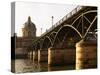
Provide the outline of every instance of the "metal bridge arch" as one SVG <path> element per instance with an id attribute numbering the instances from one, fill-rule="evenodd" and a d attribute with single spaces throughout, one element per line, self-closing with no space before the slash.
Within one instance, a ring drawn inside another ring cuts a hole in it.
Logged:
<path id="1" fill-rule="evenodd" d="M 50 44 L 50 47 L 53 43 L 50 38 L 51 37 L 47 36 L 43 39 L 42 43 L 41 48 L 45 48 L 46 46 L 47 49 Z M 44 47 L 44 46 L 45 46 L 45 47 Z"/>
<path id="2" fill-rule="evenodd" d="M 93 23 L 95 23 L 97 19 L 97 11 L 95 10 L 91 10 L 86 12 L 85 12 L 81 14 L 73 21 L 71 25 L 65 25 L 60 28 L 57 32 L 54 39 L 53 44 L 54 46 L 55 40 L 56 40 L 59 33 L 63 28 L 67 26 L 68 27 L 69 27 L 75 31 L 76 33 L 77 31 L 77 33 L 81 38 L 85 38 L 90 29 L 90 28 L 94 29 L 92 28 L 96 29 L 97 25 Z M 83 24 L 83 19 L 85 20 L 86 24 L 86 25 Z M 82 22 L 79 20 L 82 19 Z M 87 28 L 85 30 L 84 26 L 85 27 Z M 92 14 L 91 15 L 91 13 L 92 13 Z M 84 17 L 85 18 L 83 18 L 83 17 Z M 79 21 L 79 22 L 78 23 L 78 21 Z M 80 22 L 81 22 L 81 23 L 80 24 Z M 94 27 L 92 27 L 92 26 L 93 26 Z M 92 30 L 92 31 L 93 31 L 94 30 Z"/>
<path id="3" fill-rule="evenodd" d="M 64 29 L 62 28 L 66 28 L 67 27 L 73 30 L 78 34 L 81 39 L 82 37 L 82 36 L 78 30 L 74 27 L 71 25 L 65 25 L 63 26 L 58 30 L 56 34 L 53 42 L 53 47 L 55 42 L 57 38 L 57 36 L 58 36 L 60 31 Z"/>
<path id="4" fill-rule="evenodd" d="M 58 36 L 60 31 L 64 28 L 65 28 L 69 29 L 67 28 L 74 30 L 75 32 L 76 33 L 80 36 L 78 37 L 85 38 L 87 36 L 88 32 L 92 31 L 97 28 L 97 24 L 96 26 L 97 22 L 96 23 L 97 19 L 97 10 L 96 9 L 94 10 L 95 9 L 87 11 L 82 12 L 73 19 L 72 19 L 70 23 L 68 22 L 70 24 L 63 23 L 63 25 L 59 25 L 60 29 L 59 27 L 57 31 L 56 29 L 57 32 L 55 32 L 55 30 L 49 33 L 49 36 L 47 32 L 47 35 L 41 36 L 41 38 L 35 42 L 37 45 L 37 42 L 40 42 L 41 46 L 40 45 L 41 49 L 43 46 L 43 44 L 45 41 L 46 38 L 51 44 L 51 46 L 53 46 L 55 42 L 56 39 L 60 40 L 59 39 L 57 36 Z M 85 19 L 86 23 L 84 21 Z M 64 25 L 65 24 L 67 25 Z"/>
<path id="5" fill-rule="evenodd" d="M 85 12 L 81 14 L 73 21 L 71 25 L 74 26 L 81 34 L 83 39 L 84 38 L 85 38 L 88 32 L 93 25 L 93 24 L 97 19 L 97 10 L 91 10 L 86 12 Z M 81 29 L 77 27 L 79 27 L 79 25 L 83 27 L 82 28 L 81 30 L 83 31 L 81 33 L 79 29 Z M 84 25 L 85 21 L 84 23 L 83 20 L 86 20 L 88 24 L 86 25 Z M 79 19 L 79 22 L 77 23 L 78 25 L 75 25 L 75 24 Z M 91 14 L 91 16 L 87 17 L 85 16 L 88 15 Z M 86 31 L 85 29 L 84 26 L 85 27 L 87 27 Z M 83 24 L 80 25 L 81 22 Z M 97 26 L 96 24 L 95 26 Z M 81 21 L 82 19 L 82 22 Z M 95 28 L 94 27 L 94 29 L 95 29 Z"/>
<path id="6" fill-rule="evenodd" d="M 55 36 L 57 32 L 54 31 L 50 33 L 52 34 L 49 35 L 50 40 L 51 38 L 52 44 L 53 46 L 53 43 Z"/>
<path id="7" fill-rule="evenodd" d="M 81 14 L 73 21 L 71 25 L 73 25 L 78 19 L 86 14 L 94 12 L 95 13 L 98 11 L 96 10 L 92 10 L 85 12 Z"/>

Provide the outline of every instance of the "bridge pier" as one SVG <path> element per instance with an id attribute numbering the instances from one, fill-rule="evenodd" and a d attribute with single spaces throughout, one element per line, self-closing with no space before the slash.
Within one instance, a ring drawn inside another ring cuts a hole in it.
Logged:
<path id="1" fill-rule="evenodd" d="M 75 64 L 75 56 L 76 52 L 75 54 L 75 49 L 71 49 L 63 48 L 65 49 L 58 48 L 54 49 L 56 48 L 49 48 L 48 51 L 48 63 L 50 66 L 55 65 L 60 65 L 71 64 Z"/>
<path id="2" fill-rule="evenodd" d="M 38 52 L 38 62 L 47 62 L 48 60 L 48 49 L 39 49 Z"/>
<path id="3" fill-rule="evenodd" d="M 81 69 L 92 68 L 96 68 L 97 66 L 97 44 L 94 42 L 90 42 L 81 40 L 80 42 L 76 43 L 76 69 Z"/>
<path id="4" fill-rule="evenodd" d="M 35 50 L 33 52 L 33 60 L 36 61 L 38 60 L 38 52 L 39 51 Z"/>
<path id="5" fill-rule="evenodd" d="M 30 52 L 32 51 L 28 52 L 28 58 L 31 59 L 32 59 L 32 52 Z"/>

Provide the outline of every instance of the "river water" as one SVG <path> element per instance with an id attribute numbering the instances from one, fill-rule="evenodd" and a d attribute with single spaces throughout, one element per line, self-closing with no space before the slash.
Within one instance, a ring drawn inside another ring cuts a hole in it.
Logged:
<path id="1" fill-rule="evenodd" d="M 58 66 L 54 66 L 50 67 L 47 62 L 39 63 L 37 61 L 33 61 L 29 59 L 16 59 L 15 62 L 15 69 L 15 73 L 19 73 L 32 72 L 43 72 L 52 71 L 56 71 L 69 70 L 74 70 L 75 69 L 75 65 L 66 65 Z M 14 62 L 12 63 L 13 65 Z M 13 61 L 15 60 L 11 60 Z M 13 67 L 12 68 L 13 70 Z"/>

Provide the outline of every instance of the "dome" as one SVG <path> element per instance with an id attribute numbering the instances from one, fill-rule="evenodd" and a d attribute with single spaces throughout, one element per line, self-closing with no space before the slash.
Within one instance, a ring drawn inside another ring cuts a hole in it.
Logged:
<path id="1" fill-rule="evenodd" d="M 24 26 L 22 30 L 23 34 L 23 37 L 36 37 L 36 28 L 35 24 L 31 21 L 31 17 L 29 15 L 27 22 L 24 23 Z"/>
<path id="2" fill-rule="evenodd" d="M 31 21 L 31 17 L 29 15 L 27 22 L 26 21 L 24 25 L 26 26 L 24 27 L 28 27 L 35 28 L 36 30 L 35 24 Z"/>

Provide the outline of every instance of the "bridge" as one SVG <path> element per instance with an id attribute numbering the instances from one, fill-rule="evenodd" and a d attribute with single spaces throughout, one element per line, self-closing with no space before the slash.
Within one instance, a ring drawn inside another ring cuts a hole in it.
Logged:
<path id="1" fill-rule="evenodd" d="M 96 67 L 97 65 L 97 32 L 97 7 L 89 6 L 77 6 L 76 8 L 71 11 L 71 12 L 66 15 L 60 20 L 44 33 L 36 40 L 32 42 L 34 43 L 27 49 L 29 49 L 28 56 L 35 61 L 37 60 L 39 62 L 48 62 L 48 63 L 50 66 L 55 65 L 69 64 L 73 64 L 76 65 L 76 69 Z"/>

